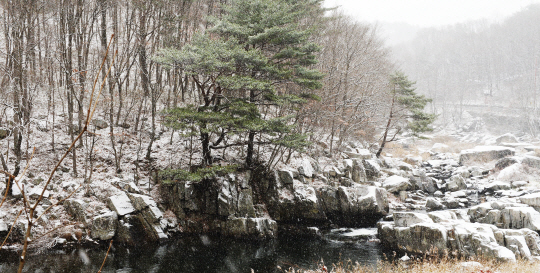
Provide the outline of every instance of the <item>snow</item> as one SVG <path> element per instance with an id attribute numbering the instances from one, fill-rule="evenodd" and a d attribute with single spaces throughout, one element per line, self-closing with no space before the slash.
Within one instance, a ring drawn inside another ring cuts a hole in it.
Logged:
<path id="1" fill-rule="evenodd" d="M 111 209 L 115 211 L 119 216 L 122 216 L 135 212 L 135 209 L 126 193 L 123 192 L 118 195 L 110 197 L 109 200 L 111 207 Z"/>

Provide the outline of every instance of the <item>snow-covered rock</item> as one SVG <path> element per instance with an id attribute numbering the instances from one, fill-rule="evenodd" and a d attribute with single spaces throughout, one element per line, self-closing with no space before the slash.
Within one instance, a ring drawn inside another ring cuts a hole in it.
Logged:
<path id="1" fill-rule="evenodd" d="M 401 191 L 405 191 L 411 187 L 411 185 L 408 178 L 402 177 L 397 175 L 393 175 L 384 180 L 383 184 L 382 184 L 385 189 L 389 192 L 393 193 L 397 193 Z"/>
<path id="2" fill-rule="evenodd" d="M 92 223 L 90 230 L 90 234 L 91 238 L 102 240 L 108 240 L 114 237 L 116 232 L 118 216 L 116 212 L 111 211 L 106 213 L 105 213 L 93 218 Z"/>
<path id="3" fill-rule="evenodd" d="M 118 214 L 118 216 L 122 216 L 135 212 L 136 209 L 133 206 L 130 199 L 125 192 L 121 192 L 120 194 L 113 196 L 109 197 L 107 201 L 110 209 Z"/>
<path id="4" fill-rule="evenodd" d="M 501 146 L 477 146 L 476 148 L 461 151 L 460 155 L 459 164 L 463 165 L 470 161 L 489 161 L 515 155 L 515 149 Z"/>

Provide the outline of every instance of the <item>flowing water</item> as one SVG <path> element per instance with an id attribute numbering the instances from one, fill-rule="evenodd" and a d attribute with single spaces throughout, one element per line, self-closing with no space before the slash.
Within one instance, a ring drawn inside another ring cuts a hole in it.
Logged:
<path id="1" fill-rule="evenodd" d="M 325 234 L 322 239 L 312 239 L 292 237 L 283 237 L 275 240 L 255 241 L 224 239 L 202 236 L 176 239 L 162 245 L 136 248 L 117 248 L 112 250 L 107 259 L 102 272 L 145 272 L 251 272 L 251 268 L 256 272 L 284 272 L 278 268 L 285 269 L 293 266 L 297 268 L 314 269 L 322 259 L 327 266 L 341 261 L 345 262 L 349 260 L 373 267 L 382 257 L 382 252 L 380 246 L 375 239 L 376 229 L 370 229 L 342 229 L 334 230 Z M 107 250 L 99 249 L 84 249 L 80 248 L 68 251 L 56 250 L 37 255 L 29 256 L 25 272 L 98 272 Z M 16 253 L 7 254 L 1 251 L 0 260 L 0 272 L 15 272 L 18 264 Z"/>

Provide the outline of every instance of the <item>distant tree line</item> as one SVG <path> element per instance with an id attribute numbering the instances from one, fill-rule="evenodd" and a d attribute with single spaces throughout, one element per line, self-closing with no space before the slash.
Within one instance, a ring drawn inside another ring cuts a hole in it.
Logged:
<path id="1" fill-rule="evenodd" d="M 476 21 L 440 28 L 433 28 L 420 30 L 417 37 L 408 43 L 396 46 L 394 53 L 400 59 L 403 70 L 413 79 L 418 80 L 418 88 L 427 96 L 433 99 L 432 110 L 440 114 L 441 120 L 447 124 L 462 121 L 468 105 L 486 106 L 485 108 L 497 106 L 514 109 L 513 114 L 521 115 L 524 124 L 538 118 L 540 102 L 540 66 L 540 5 L 534 4 L 500 22 Z M 528 128 L 534 135 L 540 132 L 538 123 L 530 122 Z M 501 114 L 501 108 L 493 108 L 494 113 Z"/>

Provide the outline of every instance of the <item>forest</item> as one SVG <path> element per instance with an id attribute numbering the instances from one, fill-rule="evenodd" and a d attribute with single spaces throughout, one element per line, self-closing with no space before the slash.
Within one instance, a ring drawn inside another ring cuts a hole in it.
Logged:
<path id="1" fill-rule="evenodd" d="M 141 172 L 169 167 L 185 167 L 200 163 L 201 159 L 210 164 L 210 147 L 225 156 L 228 152 L 270 154 L 269 162 L 286 161 L 293 151 L 307 143 L 327 142 L 331 155 L 352 137 L 371 142 L 378 140 L 377 130 L 385 125 L 385 117 L 390 100 L 389 75 L 396 69 L 374 27 L 356 22 L 345 15 L 321 9 L 321 1 L 306 1 L 290 7 L 306 9 L 276 25 L 292 35 L 300 35 L 297 41 L 267 41 L 270 37 L 262 37 L 253 45 L 265 47 L 265 43 L 283 43 L 282 48 L 276 50 L 269 48 L 259 58 L 280 54 L 283 62 L 290 58 L 287 54 L 304 54 L 304 57 L 291 57 L 302 63 L 280 67 L 283 73 L 295 73 L 293 77 L 275 74 L 251 83 L 231 81 L 225 84 L 221 73 L 231 73 L 230 66 L 212 74 L 185 54 L 206 54 L 207 58 L 218 52 L 194 52 L 199 48 L 219 46 L 206 44 L 201 35 L 230 35 L 214 23 L 223 16 L 233 17 L 223 1 L 7 1 L 3 3 L 2 98 L 0 125 L 2 129 L 2 168 L 16 177 L 36 146 L 35 156 L 47 155 L 51 160 L 58 158 L 83 128 L 95 76 L 100 72 L 98 87 L 103 80 L 101 95 L 87 134 L 80 138 L 64 164 L 69 166 L 73 177 L 91 178 L 92 165 L 97 157 L 113 166 L 115 172 L 130 171 L 139 176 Z M 202 136 L 201 116 L 186 117 L 175 125 L 168 124 L 173 113 L 166 111 L 179 107 L 185 110 L 194 105 L 212 106 L 219 104 L 214 99 L 216 77 L 220 77 L 223 99 L 240 99 L 250 87 L 245 85 L 259 85 L 261 91 L 250 98 L 259 109 L 237 109 L 233 111 L 251 111 L 258 116 L 259 124 L 239 124 L 240 120 L 231 118 L 209 129 L 208 137 L 201 141 L 214 144 L 199 147 L 196 140 Z M 166 160 L 157 158 L 155 140 L 166 136 L 185 154 Z M 283 50 L 303 46 L 298 53 Z M 260 67 L 250 71 L 254 73 L 268 68 Z"/>

